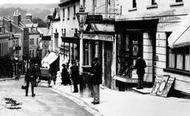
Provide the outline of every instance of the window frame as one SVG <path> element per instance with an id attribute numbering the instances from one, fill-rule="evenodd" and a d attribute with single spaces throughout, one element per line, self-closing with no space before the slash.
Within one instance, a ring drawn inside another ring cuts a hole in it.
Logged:
<path id="1" fill-rule="evenodd" d="M 71 19 L 70 18 L 70 7 L 68 7 L 67 10 L 68 14 L 67 15 L 67 20 Z"/>
<path id="2" fill-rule="evenodd" d="M 64 22 L 65 18 L 65 8 L 62 9 L 63 13 L 63 16 L 62 17 Z"/>
<path id="3" fill-rule="evenodd" d="M 132 11 L 137 11 L 137 1 L 136 0 L 132 0 L 131 3 L 131 8 L 127 11 L 131 12 Z"/>
<path id="4" fill-rule="evenodd" d="M 184 1 L 183 0 L 177 1 L 179 0 L 172 0 L 174 1 L 170 4 L 170 8 L 171 7 L 183 6 L 184 5 Z"/>
<path id="5" fill-rule="evenodd" d="M 186 55 L 189 54 L 190 54 L 190 46 L 185 46 L 177 48 L 171 48 L 168 46 L 168 42 L 167 41 L 166 54 L 166 69 L 163 70 L 169 72 L 170 72 L 183 75 L 188 75 L 189 77 L 190 73 L 190 69 L 188 70 L 185 69 L 186 63 Z M 177 54 L 181 54 L 182 56 L 182 69 L 177 68 L 177 62 L 178 64 L 177 59 L 178 61 L 177 57 Z M 170 50 L 174 55 L 174 67 L 170 67 L 170 58 L 169 60 Z M 168 35 L 167 37 L 169 37 Z"/>
<path id="6" fill-rule="evenodd" d="M 76 16 L 76 5 L 74 5 L 73 8 L 73 20 L 77 19 L 75 18 Z"/>

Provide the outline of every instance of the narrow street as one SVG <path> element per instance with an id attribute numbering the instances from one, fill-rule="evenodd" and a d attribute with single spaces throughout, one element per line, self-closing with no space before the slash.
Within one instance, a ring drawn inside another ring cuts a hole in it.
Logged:
<path id="1" fill-rule="evenodd" d="M 23 84 L 23 79 L 18 80 L 20 81 L 13 80 L 5 81 L 1 81 L 0 84 L 0 116 L 49 116 L 93 116 L 90 113 L 75 103 L 67 98 L 53 91 L 45 86 L 40 86 L 35 88 L 35 92 L 36 96 L 34 97 L 31 96 L 31 90 L 29 87 L 29 95 L 27 98 L 25 95 L 25 90 L 21 89 L 21 85 Z"/>

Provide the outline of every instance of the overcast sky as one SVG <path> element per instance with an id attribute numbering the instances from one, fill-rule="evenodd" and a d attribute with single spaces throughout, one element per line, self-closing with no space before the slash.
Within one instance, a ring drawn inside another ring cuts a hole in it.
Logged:
<path id="1" fill-rule="evenodd" d="M 60 0 L 0 0 L 0 4 L 40 4 L 43 3 L 41 4 L 55 3 L 59 3 Z"/>

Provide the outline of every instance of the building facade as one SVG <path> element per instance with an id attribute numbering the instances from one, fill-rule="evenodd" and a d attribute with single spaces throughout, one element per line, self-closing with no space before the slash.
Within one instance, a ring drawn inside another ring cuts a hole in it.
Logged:
<path id="1" fill-rule="evenodd" d="M 180 28 L 181 23 L 183 23 L 185 18 L 188 17 L 189 11 L 190 13 L 189 6 L 189 0 L 171 0 L 167 1 L 161 0 L 149 0 L 145 1 L 137 0 L 117 0 L 116 7 L 118 14 L 116 18 L 116 27 L 118 46 L 123 46 L 122 48 L 118 47 L 117 50 L 117 54 L 123 54 L 119 52 L 126 52 L 126 57 L 129 52 L 131 63 L 133 66 L 135 61 L 135 56 L 141 55 L 146 61 L 147 65 L 144 81 L 149 82 L 154 82 L 157 76 L 165 75 L 169 75 L 176 78 L 174 85 L 175 89 L 183 92 L 190 93 L 189 89 L 190 83 L 189 85 L 190 80 L 189 75 L 190 75 L 189 62 L 189 44 L 183 45 L 179 47 L 172 47 L 168 44 L 172 44 L 170 40 L 170 34 L 175 33 L 176 29 Z M 116 70 L 117 68 L 116 74 L 123 75 L 122 70 L 121 72 L 123 63 L 119 64 L 122 58 L 117 58 L 117 65 Z M 132 70 L 132 78 L 134 78 L 136 74 Z M 123 82 L 127 81 L 126 80 L 126 76 L 123 76 L 124 78 Z M 115 80 L 122 80 L 123 78 L 118 78 Z M 187 22 L 186 25 L 190 25 Z M 185 39 L 188 40 L 188 37 Z"/>
<path id="2" fill-rule="evenodd" d="M 102 65 L 102 73 L 103 71 L 102 77 L 103 85 L 108 86 L 106 87 L 112 88 L 112 79 L 114 70 L 112 70 L 115 64 L 114 60 L 115 58 L 115 45 L 116 43 L 114 27 L 115 13 L 115 9 L 114 11 L 115 5 L 115 1 L 113 0 L 84 0 L 86 1 L 82 1 L 80 7 L 81 5 L 85 8 L 85 12 L 87 12 L 88 13 L 85 26 L 83 37 L 83 71 L 85 71 L 85 68 L 91 67 L 92 61 L 92 59 L 96 57 L 99 58 L 100 62 Z"/>
<path id="3" fill-rule="evenodd" d="M 79 9 L 79 0 L 74 1 L 70 0 L 61 0 L 59 4 L 57 5 L 60 7 L 55 8 L 55 9 L 52 16 L 50 27 L 50 29 L 52 33 L 52 47 L 51 51 L 53 51 L 59 53 L 60 63 L 60 69 L 62 68 L 62 64 L 68 64 L 72 63 L 69 61 L 74 60 L 79 61 L 79 43 L 78 24 L 79 26 L 78 21 L 76 15 Z"/>

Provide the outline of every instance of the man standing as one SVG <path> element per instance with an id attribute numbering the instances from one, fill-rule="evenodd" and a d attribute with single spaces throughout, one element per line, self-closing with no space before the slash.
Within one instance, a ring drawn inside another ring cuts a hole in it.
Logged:
<path id="1" fill-rule="evenodd" d="M 27 71 L 26 76 L 25 74 L 26 88 L 26 96 L 28 96 L 28 91 L 29 85 L 31 82 L 31 90 L 32 96 L 33 98 L 35 96 L 34 91 L 35 82 L 36 76 L 36 70 L 34 64 L 35 63 L 31 63 L 30 67 Z"/>
<path id="2" fill-rule="evenodd" d="M 137 89 L 143 89 L 143 79 L 145 72 L 146 64 L 145 60 L 141 57 L 138 57 L 138 58 L 134 67 L 135 68 L 137 69 L 138 81 L 137 85 Z"/>
<path id="3" fill-rule="evenodd" d="M 92 62 L 91 74 L 89 74 L 93 77 L 91 77 L 91 81 L 93 88 L 93 93 L 94 101 L 91 103 L 95 104 L 99 104 L 100 100 L 100 88 L 99 86 L 102 82 L 102 68 L 101 66 L 98 58 L 94 58 Z"/>
<path id="4" fill-rule="evenodd" d="M 71 63 L 72 63 L 71 69 L 70 67 L 71 78 L 73 82 L 74 87 L 74 91 L 72 92 L 77 93 L 78 92 L 78 88 L 79 78 L 79 69 L 77 65 L 76 66 L 76 61 L 74 60 L 73 59 Z"/>

